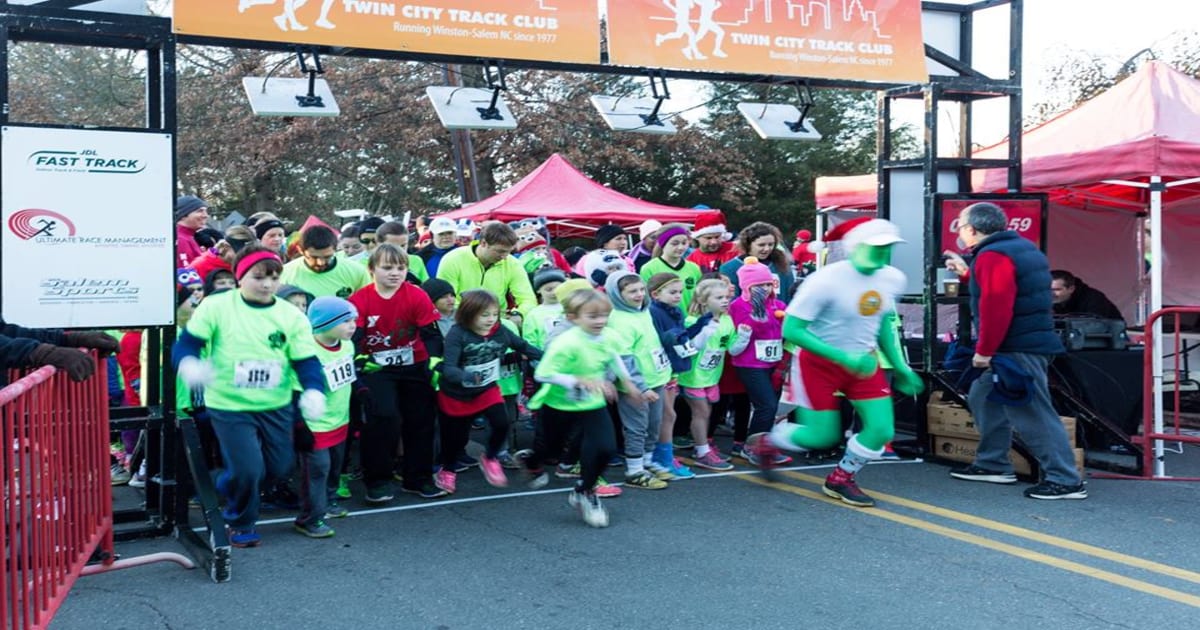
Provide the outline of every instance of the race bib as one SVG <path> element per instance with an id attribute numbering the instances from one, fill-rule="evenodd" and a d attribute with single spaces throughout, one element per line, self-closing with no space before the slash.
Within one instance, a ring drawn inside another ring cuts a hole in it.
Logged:
<path id="1" fill-rule="evenodd" d="M 592 392 L 586 388 L 577 385 L 568 389 L 566 397 L 569 402 L 576 403 L 582 403 L 588 401 L 592 394 Z"/>
<path id="2" fill-rule="evenodd" d="M 406 366 L 411 365 L 415 362 L 412 347 L 405 346 L 397 349 L 382 351 L 373 353 L 372 358 L 375 363 L 381 366 Z"/>
<path id="3" fill-rule="evenodd" d="M 500 359 L 495 359 L 482 365 L 470 366 L 466 366 L 463 368 L 467 375 L 464 385 L 472 387 L 482 387 L 490 385 L 494 383 L 498 380 L 500 373 Z"/>
<path id="4" fill-rule="evenodd" d="M 652 358 L 653 366 L 656 371 L 665 371 L 670 369 L 670 364 L 668 355 L 661 347 L 656 349 L 652 350 Z"/>
<path id="5" fill-rule="evenodd" d="M 500 370 L 499 377 L 501 380 L 513 377 L 519 374 L 520 370 L 520 363 L 510 363 L 501 365 Z"/>
<path id="6" fill-rule="evenodd" d="M 698 354 L 698 350 L 693 347 L 689 340 L 689 342 L 684 344 L 677 344 L 673 346 L 673 349 L 680 358 L 690 358 Z"/>
<path id="7" fill-rule="evenodd" d="M 354 362 L 352 356 L 347 356 L 331 364 L 325 366 L 325 373 L 328 387 L 331 392 L 339 390 L 354 382 L 355 376 Z"/>
<path id="8" fill-rule="evenodd" d="M 234 380 L 235 387 L 249 389 L 273 389 L 281 386 L 283 378 L 283 367 L 281 362 L 277 360 L 248 360 L 239 362 L 235 365 Z"/>
<path id="9" fill-rule="evenodd" d="M 782 340 L 759 340 L 755 342 L 755 357 L 758 361 L 772 363 L 782 360 Z"/>
<path id="10" fill-rule="evenodd" d="M 717 350 L 707 350 L 700 359 L 697 364 L 698 369 L 708 371 L 715 370 L 722 362 L 725 352 L 722 348 Z"/>

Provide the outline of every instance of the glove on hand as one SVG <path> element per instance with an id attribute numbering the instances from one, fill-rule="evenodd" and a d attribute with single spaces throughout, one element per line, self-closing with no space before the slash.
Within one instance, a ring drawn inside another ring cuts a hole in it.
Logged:
<path id="1" fill-rule="evenodd" d="M 82 382 L 94 373 L 96 367 L 92 357 L 73 348 L 66 348 L 44 343 L 36 346 L 29 356 L 29 365 L 38 367 L 48 365 L 65 370 L 71 379 L 77 382 Z"/>
<path id="2" fill-rule="evenodd" d="M 300 452 L 313 452 L 315 445 L 315 436 L 307 424 L 302 420 L 294 423 L 293 430 L 293 440 L 295 449 Z"/>
<path id="3" fill-rule="evenodd" d="M 178 375 L 185 385 L 192 389 L 200 388 L 210 385 L 215 379 L 215 371 L 211 363 L 190 356 L 181 359 L 177 370 Z"/>
<path id="4" fill-rule="evenodd" d="M 119 349 L 119 342 L 111 336 L 102 332 L 88 332 L 71 332 L 65 333 L 65 344 L 71 347 L 79 347 L 96 349 L 104 353 L 116 353 Z"/>
<path id="5" fill-rule="evenodd" d="M 302 417 L 306 420 L 318 420 L 325 414 L 326 408 L 326 399 L 324 393 L 314 389 L 307 389 L 301 395 L 299 401 L 299 405 Z"/>

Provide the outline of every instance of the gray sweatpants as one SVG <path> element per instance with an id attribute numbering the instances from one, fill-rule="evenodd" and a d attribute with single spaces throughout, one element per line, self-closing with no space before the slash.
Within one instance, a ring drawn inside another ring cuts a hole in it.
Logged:
<path id="1" fill-rule="evenodd" d="M 664 386 L 652 389 L 659 397 L 656 402 L 635 404 L 626 396 L 619 396 L 617 404 L 623 430 L 625 446 L 625 457 L 629 459 L 641 458 L 647 453 L 652 453 L 656 444 L 663 413 L 663 394 Z"/>
<path id="2" fill-rule="evenodd" d="M 993 388 L 992 371 L 987 369 L 972 385 L 968 395 L 969 406 L 981 436 L 976 453 L 975 465 L 993 471 L 1012 472 L 1013 468 L 1008 456 L 1014 430 L 1019 433 L 1023 442 L 1037 460 L 1046 480 L 1068 486 L 1082 483 L 1074 462 L 1074 456 L 1065 428 L 1052 404 L 1048 388 L 1047 369 L 1052 356 L 1021 353 L 1002 353 L 1015 361 L 1034 378 L 1030 404 L 1022 406 L 1012 406 L 989 401 L 987 397 Z"/>

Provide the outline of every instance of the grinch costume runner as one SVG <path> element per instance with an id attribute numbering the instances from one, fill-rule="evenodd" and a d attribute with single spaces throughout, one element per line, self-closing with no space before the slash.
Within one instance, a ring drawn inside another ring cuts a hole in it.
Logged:
<path id="1" fill-rule="evenodd" d="M 923 390 L 923 381 L 904 361 L 895 325 L 895 300 L 907 283 L 903 273 L 890 265 L 892 245 L 904 242 L 895 224 L 876 218 L 854 228 L 843 239 L 849 259 L 827 265 L 806 278 L 787 309 L 783 329 L 783 338 L 799 347 L 783 397 L 785 403 L 797 404 L 799 424 L 781 422 L 768 434 L 759 433 L 749 438 L 747 446 L 758 450 L 760 461 L 770 461 L 775 448 L 792 450 L 823 449 L 836 445 L 842 437 L 838 392 L 851 402 L 862 420 L 862 430 L 849 439 L 844 456 L 822 487 L 827 495 L 859 507 L 874 506 L 874 500 L 859 489 L 854 476 L 870 461 L 879 458 L 894 432 L 894 418 L 890 388 L 875 356 L 878 348 L 894 368 L 895 389 L 909 396 Z"/>

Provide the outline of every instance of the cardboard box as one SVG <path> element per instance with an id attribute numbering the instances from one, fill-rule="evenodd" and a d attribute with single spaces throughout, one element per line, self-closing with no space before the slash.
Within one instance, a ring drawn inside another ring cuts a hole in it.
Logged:
<path id="1" fill-rule="evenodd" d="M 937 401 L 933 396 L 927 406 L 927 433 L 934 435 L 968 438 L 978 440 L 979 434 L 970 412 L 965 408 L 953 403 Z M 1073 448 L 1076 443 L 1076 417 L 1060 417 L 1066 430 L 1069 442 Z"/>
<path id="2" fill-rule="evenodd" d="M 932 455 L 939 458 L 968 464 L 973 463 L 976 453 L 978 440 L 974 439 L 955 436 L 930 435 Z M 1031 475 L 1033 468 L 1031 462 L 1027 460 L 1014 449 L 1010 449 L 1009 458 L 1013 465 L 1015 473 L 1019 475 Z M 1073 449 L 1076 467 L 1082 475 L 1084 471 L 1084 449 Z"/>
<path id="3" fill-rule="evenodd" d="M 932 454 L 938 458 L 970 464 L 974 461 L 978 440 L 954 436 L 931 435 Z M 1032 467 L 1028 461 L 1014 450 L 1009 449 L 1009 457 L 1013 464 L 1014 470 L 1018 475 L 1032 475 Z"/>

